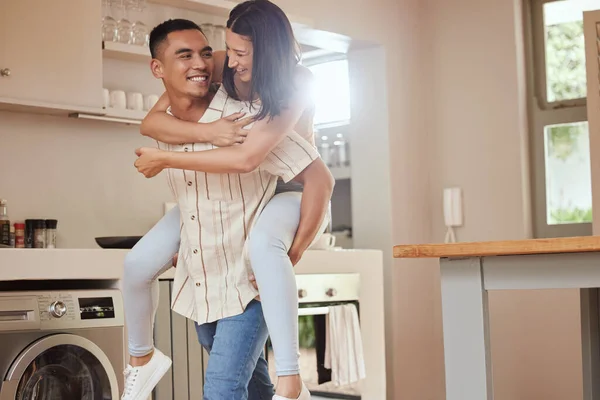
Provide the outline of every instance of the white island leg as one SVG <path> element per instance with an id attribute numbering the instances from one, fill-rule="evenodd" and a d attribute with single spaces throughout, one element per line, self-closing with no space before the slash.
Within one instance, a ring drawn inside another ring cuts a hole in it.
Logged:
<path id="1" fill-rule="evenodd" d="M 440 259 L 445 364 L 446 378 L 446 400 L 493 400 L 493 395 L 489 336 L 488 297 L 483 285 L 482 259 L 475 257 L 462 259 Z"/>

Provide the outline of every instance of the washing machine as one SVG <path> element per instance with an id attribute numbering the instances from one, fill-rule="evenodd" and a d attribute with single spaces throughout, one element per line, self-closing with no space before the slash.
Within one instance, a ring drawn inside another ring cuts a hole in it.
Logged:
<path id="1" fill-rule="evenodd" d="M 71 290 L 63 291 L 0 292 L 0 374 L 2 381 L 0 388 L 0 400 L 118 400 L 123 383 L 122 372 L 124 368 L 124 319 L 121 293 L 117 290 Z"/>

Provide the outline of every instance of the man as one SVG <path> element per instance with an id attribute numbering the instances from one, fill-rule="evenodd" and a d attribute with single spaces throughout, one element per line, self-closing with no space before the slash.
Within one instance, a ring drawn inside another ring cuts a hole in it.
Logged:
<path id="1" fill-rule="evenodd" d="M 261 355 L 268 335 L 259 302 L 253 299 L 259 294 L 248 277 L 250 270 L 245 252 L 248 235 L 256 217 L 272 195 L 278 175 L 288 181 L 297 176 L 306 183 L 304 195 L 309 202 L 313 193 L 316 204 L 323 203 L 323 193 L 330 191 L 322 208 L 327 206 L 332 187 L 331 176 L 313 147 L 294 133 L 278 132 L 282 136 L 258 169 L 247 171 L 247 165 L 240 166 L 239 174 L 223 174 L 195 172 L 193 158 L 187 163 L 178 162 L 177 169 L 168 169 L 169 181 L 177 197 L 182 218 L 181 245 L 175 279 L 172 306 L 175 311 L 197 322 L 200 342 L 211 354 L 206 375 L 205 398 L 217 400 L 255 398 L 271 398 L 273 394 L 266 365 Z M 209 90 L 214 63 L 211 50 L 201 30 L 189 21 L 175 20 L 166 22 L 156 27 L 151 36 L 152 70 L 155 76 L 163 80 L 170 102 L 170 114 L 182 120 L 210 123 L 238 111 L 243 105 L 229 98 L 223 90 L 214 93 Z M 173 152 L 190 152 L 208 150 L 213 146 L 197 143 L 162 146 Z M 143 156 L 158 150 L 139 150 L 136 165 L 148 177 L 158 173 Z M 308 182 L 316 183 L 319 191 L 312 190 Z M 256 137 L 249 138 L 248 143 L 263 140 Z M 137 385 L 141 387 L 144 383 L 142 378 Z M 151 373 L 137 375 L 143 378 Z M 186 141 L 173 139 L 174 143 Z"/>

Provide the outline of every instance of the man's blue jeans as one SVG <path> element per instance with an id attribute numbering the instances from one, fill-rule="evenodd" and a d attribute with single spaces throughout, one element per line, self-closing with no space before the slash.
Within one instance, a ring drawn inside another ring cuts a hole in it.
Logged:
<path id="1" fill-rule="evenodd" d="M 268 334 L 262 311 L 262 307 L 260 301 L 252 300 L 242 314 L 201 325 L 196 324 L 196 330 L 200 344 L 206 349 L 210 356 L 205 376 L 204 393 L 204 400 L 271 400 L 274 394 L 273 386 L 268 371 L 268 367 L 264 354 L 264 350 Z"/>

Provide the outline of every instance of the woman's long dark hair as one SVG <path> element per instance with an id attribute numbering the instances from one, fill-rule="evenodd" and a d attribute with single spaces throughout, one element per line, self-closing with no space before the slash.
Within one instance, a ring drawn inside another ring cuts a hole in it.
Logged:
<path id="1" fill-rule="evenodd" d="M 260 120 L 266 117 L 272 118 L 280 114 L 290 98 L 294 89 L 294 71 L 300 60 L 300 53 L 298 44 L 294 36 L 291 24 L 284 12 L 276 5 L 267 0 L 250 0 L 239 4 L 231 11 L 226 25 L 232 32 L 249 38 L 253 45 L 253 63 L 250 93 L 250 100 L 258 96 L 262 105 L 255 118 Z M 223 77 L 223 85 L 229 96 L 235 99 L 240 100 L 234 84 L 234 71 L 228 67 L 230 57 L 226 56 Z"/>

